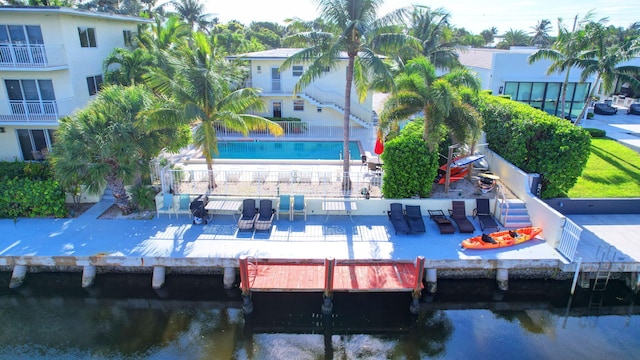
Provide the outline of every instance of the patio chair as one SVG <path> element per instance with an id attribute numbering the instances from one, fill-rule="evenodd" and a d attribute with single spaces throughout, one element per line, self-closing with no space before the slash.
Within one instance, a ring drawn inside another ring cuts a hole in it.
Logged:
<path id="1" fill-rule="evenodd" d="M 399 232 L 403 232 L 407 234 L 411 234 L 411 230 L 407 221 L 407 219 L 400 203 L 390 203 L 390 211 L 387 211 L 388 216 L 394 228 L 396 236 Z"/>
<path id="2" fill-rule="evenodd" d="M 184 213 L 188 214 L 188 215 L 191 220 L 192 214 L 190 210 L 190 196 L 187 194 L 180 194 L 179 197 L 179 204 L 180 205 L 175 208 L 176 219 L 179 215 L 179 214 Z"/>
<path id="3" fill-rule="evenodd" d="M 305 200 L 304 195 L 294 195 L 294 200 L 292 208 L 291 217 L 292 221 L 296 213 L 297 214 L 304 214 L 304 220 L 306 221 L 307 219 L 306 204 Z"/>
<path id="4" fill-rule="evenodd" d="M 640 115 L 640 103 L 633 103 L 635 104 L 631 104 L 628 109 L 627 114 Z"/>
<path id="5" fill-rule="evenodd" d="M 277 215 L 277 220 L 279 220 L 279 216 L 281 213 L 285 213 L 289 215 L 289 219 L 291 222 L 292 218 L 292 206 L 291 199 L 290 195 L 286 194 L 288 195 L 280 195 L 279 200 L 279 205 Z"/>
<path id="6" fill-rule="evenodd" d="M 405 211 L 407 222 L 409 226 L 411 233 L 425 233 L 426 231 L 425 225 L 423 219 L 420 206 L 418 205 L 405 205 Z"/>
<path id="7" fill-rule="evenodd" d="M 163 196 L 163 201 L 161 206 L 157 207 L 157 214 L 158 218 L 161 212 L 167 213 L 170 219 L 171 217 L 171 213 L 175 213 L 174 206 L 175 208 L 174 199 L 174 195 L 170 193 L 164 193 Z M 177 213 L 176 216 L 177 218 Z"/>
<path id="8" fill-rule="evenodd" d="M 489 199 L 477 198 L 476 201 L 477 206 L 473 214 L 473 218 L 478 217 L 480 227 L 483 232 L 495 232 L 499 230 L 498 224 L 492 214 L 490 207 Z"/>
<path id="9" fill-rule="evenodd" d="M 605 103 L 597 103 L 595 104 L 594 105 L 594 112 L 595 114 L 606 115 L 613 115 L 617 113 L 617 108 Z"/>
<path id="10" fill-rule="evenodd" d="M 259 213 L 258 213 L 254 223 L 254 227 L 256 231 L 263 230 L 268 230 L 272 227 L 272 222 L 276 212 L 272 207 L 272 200 L 266 199 L 262 199 L 260 202 Z"/>
<path id="11" fill-rule="evenodd" d="M 430 217 L 437 225 L 441 234 L 451 234 L 455 233 L 455 228 L 452 222 L 448 219 L 446 217 L 443 211 L 438 209 L 439 210 L 428 210 Z"/>
<path id="12" fill-rule="evenodd" d="M 466 216 L 465 203 L 464 201 L 452 201 L 452 209 L 449 210 L 450 217 L 451 217 L 458 227 L 460 233 L 472 233 L 475 231 L 475 227 L 473 225 Z"/>
<path id="13" fill-rule="evenodd" d="M 258 217 L 257 210 L 254 199 L 244 199 L 243 204 L 242 214 L 238 222 L 238 226 L 239 230 L 252 230 L 256 219 Z"/>

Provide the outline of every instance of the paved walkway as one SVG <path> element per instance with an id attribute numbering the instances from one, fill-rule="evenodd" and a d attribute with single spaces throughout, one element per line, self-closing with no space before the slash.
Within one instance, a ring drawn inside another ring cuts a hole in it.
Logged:
<path id="1" fill-rule="evenodd" d="M 579 125 L 585 128 L 596 128 L 606 131 L 606 136 L 616 140 L 640 152 L 640 115 L 635 115 L 627 114 L 627 108 L 619 108 L 617 114 L 608 116 L 606 115 L 595 115 L 593 119 L 587 119 L 582 121 Z"/>

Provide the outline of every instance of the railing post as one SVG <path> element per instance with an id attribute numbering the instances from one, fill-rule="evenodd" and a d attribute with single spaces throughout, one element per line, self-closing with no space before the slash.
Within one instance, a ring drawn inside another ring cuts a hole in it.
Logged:
<path id="1" fill-rule="evenodd" d="M 324 262 L 325 274 L 325 282 L 323 296 L 323 303 L 321 309 L 323 314 L 327 315 L 332 313 L 332 298 L 333 284 L 335 265 L 335 258 L 326 258 Z"/>
<path id="2" fill-rule="evenodd" d="M 248 269 L 248 264 L 249 264 L 247 256 L 244 255 L 239 258 L 239 263 L 241 282 L 241 290 L 243 301 L 243 310 L 244 314 L 251 314 L 253 311 L 253 306 L 251 300 L 251 296 L 249 280 Z"/>
<path id="3" fill-rule="evenodd" d="M 419 314 L 420 309 L 419 300 L 421 296 L 422 284 L 424 274 L 425 256 L 417 256 L 415 264 L 415 280 L 414 287 L 412 293 L 412 302 L 410 306 L 410 312 L 415 315 Z"/>

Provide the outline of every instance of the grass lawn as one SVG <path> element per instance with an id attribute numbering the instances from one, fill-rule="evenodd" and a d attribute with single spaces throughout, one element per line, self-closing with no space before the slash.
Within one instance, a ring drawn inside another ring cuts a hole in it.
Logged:
<path id="1" fill-rule="evenodd" d="M 568 198 L 627 198 L 640 197 L 640 154 L 613 140 L 605 138 L 592 138 L 591 143 L 591 153 L 585 169 L 575 185 L 568 193 Z"/>

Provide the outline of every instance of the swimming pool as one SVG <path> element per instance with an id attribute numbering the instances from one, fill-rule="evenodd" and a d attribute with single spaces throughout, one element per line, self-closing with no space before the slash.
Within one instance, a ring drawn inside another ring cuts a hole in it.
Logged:
<path id="1" fill-rule="evenodd" d="M 272 159 L 277 160 L 284 159 L 307 160 L 338 160 L 342 159 L 343 141 L 226 141 L 218 143 L 219 154 L 218 158 L 225 159 Z M 350 142 L 350 149 L 351 159 L 359 159 L 361 154 L 359 142 Z"/>

